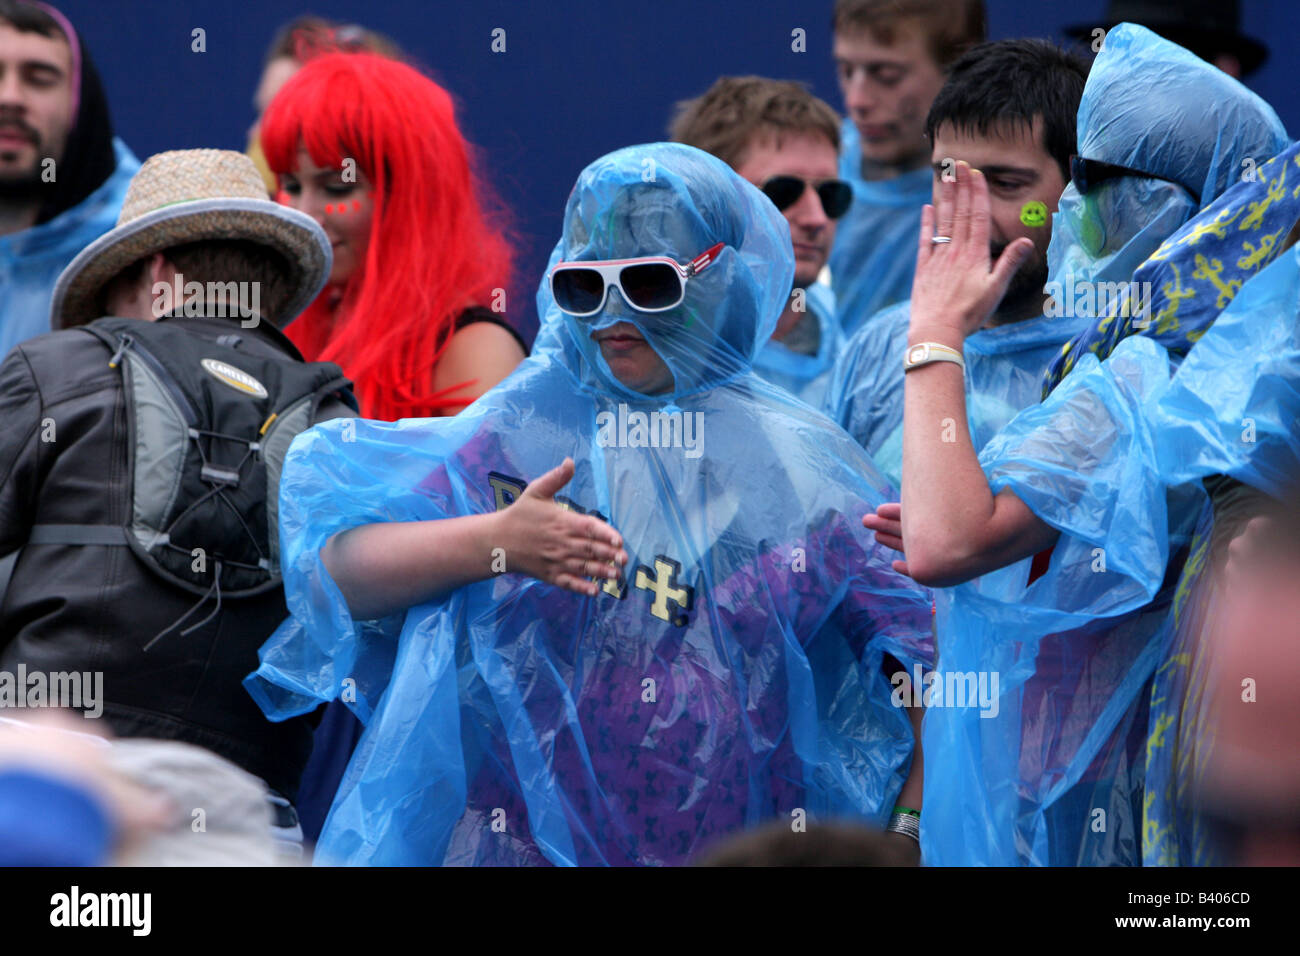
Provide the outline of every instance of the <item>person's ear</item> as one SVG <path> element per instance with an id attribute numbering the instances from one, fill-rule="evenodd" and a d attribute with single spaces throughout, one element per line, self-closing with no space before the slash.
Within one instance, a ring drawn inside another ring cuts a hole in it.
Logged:
<path id="1" fill-rule="evenodd" d="M 149 286 L 151 290 L 159 282 L 170 285 L 176 270 L 174 266 L 170 263 L 162 252 L 156 252 L 149 259 L 146 269 L 149 279 Z"/>

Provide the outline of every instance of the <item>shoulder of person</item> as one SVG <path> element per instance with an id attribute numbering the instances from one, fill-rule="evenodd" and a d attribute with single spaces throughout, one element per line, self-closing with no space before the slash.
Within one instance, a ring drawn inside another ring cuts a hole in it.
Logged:
<path id="1" fill-rule="evenodd" d="M 478 359 L 484 349 L 490 349 L 512 358 L 517 351 L 526 355 L 522 339 L 501 315 L 479 306 L 473 306 L 464 310 L 455 320 L 452 333 L 440 361 L 456 363 Z"/>
<path id="2" fill-rule="evenodd" d="M 109 365 L 109 351 L 106 345 L 92 334 L 78 329 L 69 329 L 47 333 L 24 341 L 11 350 L 4 360 L 6 383 L 13 374 L 29 377 L 37 385 L 47 403 L 66 391 L 85 393 L 107 384 L 120 383 L 120 372 Z"/>

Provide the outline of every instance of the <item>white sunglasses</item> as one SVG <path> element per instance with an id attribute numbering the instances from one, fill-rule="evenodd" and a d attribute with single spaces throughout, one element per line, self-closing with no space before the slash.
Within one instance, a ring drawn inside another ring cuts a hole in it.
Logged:
<path id="1" fill-rule="evenodd" d="M 631 307 L 642 312 L 653 313 L 667 311 L 681 304 L 684 298 L 686 281 L 700 273 L 717 258 L 726 243 L 718 243 L 684 265 L 669 257 L 648 257 L 614 260 L 563 262 L 555 264 L 550 275 L 551 291 L 557 306 L 564 312 L 577 317 L 591 316 L 603 310 L 610 287 L 616 288 Z"/>

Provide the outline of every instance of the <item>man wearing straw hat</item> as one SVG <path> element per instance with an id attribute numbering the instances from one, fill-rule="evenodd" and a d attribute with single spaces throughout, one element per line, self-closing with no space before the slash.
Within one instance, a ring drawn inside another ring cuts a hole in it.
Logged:
<path id="1" fill-rule="evenodd" d="M 52 332 L 16 346 L 0 370 L 0 553 L 21 549 L 0 610 L 0 674 L 44 675 L 51 691 L 58 673 L 103 682 L 94 706 L 117 736 L 179 740 L 205 748 L 266 782 L 285 828 L 296 827 L 291 799 L 311 747 L 311 718 L 269 724 L 239 683 L 257 665 L 257 649 L 287 614 L 279 574 L 277 510 L 279 462 L 294 435 L 318 421 L 349 414 L 347 382 L 333 364 L 305 362 L 280 329 L 317 295 L 332 267 L 330 242 L 313 219 L 267 200 L 261 177 L 246 155 L 222 150 L 188 150 L 158 154 L 146 162 L 130 184 L 117 226 L 85 248 L 58 278 L 51 307 Z M 94 717 L 85 701 L 35 700 L 28 691 L 25 705 L 73 706 Z"/>

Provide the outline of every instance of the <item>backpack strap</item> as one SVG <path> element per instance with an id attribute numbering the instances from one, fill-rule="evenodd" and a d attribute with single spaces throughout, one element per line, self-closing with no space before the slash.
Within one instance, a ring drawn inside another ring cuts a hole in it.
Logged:
<path id="1" fill-rule="evenodd" d="M 55 524 L 40 524 L 32 526 L 26 544 L 79 545 L 129 546 L 128 533 L 126 528 L 120 525 Z"/>

